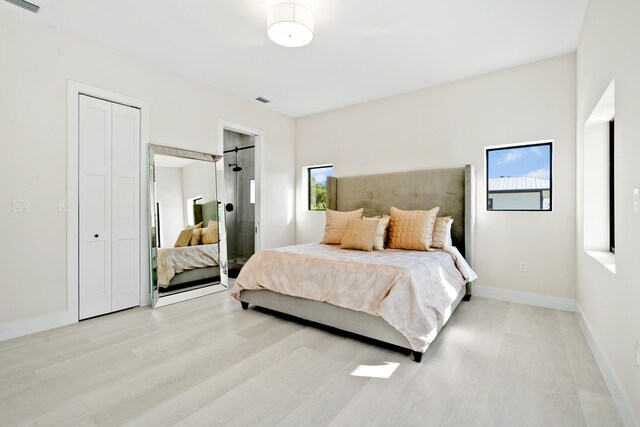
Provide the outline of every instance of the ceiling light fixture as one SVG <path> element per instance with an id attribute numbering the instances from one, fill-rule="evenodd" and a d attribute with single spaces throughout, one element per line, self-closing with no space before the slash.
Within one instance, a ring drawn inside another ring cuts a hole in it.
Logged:
<path id="1" fill-rule="evenodd" d="M 289 1 L 276 4 L 269 9 L 268 14 L 268 35 L 271 40 L 277 44 L 287 47 L 299 47 L 307 45 L 313 39 L 313 15 L 309 9 L 296 3 L 295 1 Z"/>

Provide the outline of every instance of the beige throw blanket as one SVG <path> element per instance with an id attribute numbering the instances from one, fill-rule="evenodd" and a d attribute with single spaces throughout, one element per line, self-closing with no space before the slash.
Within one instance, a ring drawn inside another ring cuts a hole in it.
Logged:
<path id="1" fill-rule="evenodd" d="M 218 265 L 218 244 L 209 244 L 207 245 L 188 246 L 175 248 L 159 248 L 157 254 L 157 261 L 158 283 L 159 287 L 164 288 L 168 287 L 170 281 L 175 275 L 184 271 L 198 268 L 209 267 Z"/>
<path id="2" fill-rule="evenodd" d="M 390 250 L 367 252 L 342 249 L 338 247 L 314 243 L 263 251 L 253 255 L 240 272 L 232 291 L 233 298 L 239 299 L 240 291 L 267 289 L 282 294 L 330 303 L 337 306 L 380 316 L 407 338 L 413 350 L 423 351 L 435 337 L 438 318 L 442 317 L 465 283 L 477 277 L 455 248 L 430 252 L 398 250 Z"/>

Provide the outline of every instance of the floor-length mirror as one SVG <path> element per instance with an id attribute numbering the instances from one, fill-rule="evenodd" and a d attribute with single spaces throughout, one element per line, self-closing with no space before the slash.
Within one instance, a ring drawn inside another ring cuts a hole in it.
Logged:
<path id="1" fill-rule="evenodd" d="M 255 180 L 255 136 L 239 133 L 225 128 L 224 133 L 224 197 L 225 203 L 224 210 L 226 230 L 226 242 L 228 265 L 228 277 L 236 278 L 240 270 L 255 251 L 256 226 L 255 215 L 256 189 Z"/>
<path id="2" fill-rule="evenodd" d="M 153 307 L 161 306 L 227 289 L 221 278 L 225 263 L 223 258 L 226 251 L 220 251 L 220 227 L 224 225 L 222 214 L 223 207 L 217 196 L 217 173 L 216 164 L 222 157 L 217 155 L 151 144 L 149 149 L 150 215 L 151 280 Z"/>

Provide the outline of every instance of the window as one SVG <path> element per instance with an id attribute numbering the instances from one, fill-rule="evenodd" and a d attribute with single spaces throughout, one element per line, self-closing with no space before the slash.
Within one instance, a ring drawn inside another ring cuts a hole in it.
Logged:
<path id="1" fill-rule="evenodd" d="M 200 195 L 195 197 L 187 199 L 187 224 L 190 225 L 194 225 L 195 223 L 195 218 L 193 205 L 197 205 L 202 203 L 201 202 L 203 197 Z"/>
<path id="2" fill-rule="evenodd" d="M 156 232 L 157 236 L 157 247 L 159 248 L 163 247 L 163 236 L 161 232 L 161 218 L 160 214 L 161 210 L 161 205 L 159 201 L 157 201 L 156 204 L 156 217 L 157 221 L 156 226 L 154 231 Z"/>
<path id="3" fill-rule="evenodd" d="M 620 227 L 615 224 L 615 122 L 615 81 L 612 80 L 584 124 L 584 131 L 582 143 L 582 177 L 578 177 L 583 181 L 582 206 L 578 206 L 582 212 L 583 228 L 582 226 L 583 250 L 610 271 L 616 274 L 615 249 L 615 231 L 620 232 Z"/>
<path id="4" fill-rule="evenodd" d="M 614 186 L 614 133 L 615 117 L 609 123 L 609 146 L 608 144 L 609 152 L 609 176 L 608 174 L 609 182 L 609 250 L 611 253 L 615 253 L 615 219 Z"/>
<path id="5" fill-rule="evenodd" d="M 324 165 L 326 166 L 308 167 L 308 209 L 312 211 L 325 211 L 327 206 L 327 177 L 332 176 L 333 170 L 333 165 Z"/>
<path id="6" fill-rule="evenodd" d="M 487 210 L 492 211 L 552 211 L 552 142 L 535 144 L 502 147 L 486 149 L 487 179 Z"/>

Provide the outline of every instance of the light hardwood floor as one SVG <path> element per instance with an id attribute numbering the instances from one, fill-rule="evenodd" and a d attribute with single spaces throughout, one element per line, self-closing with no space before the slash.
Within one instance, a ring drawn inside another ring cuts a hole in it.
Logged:
<path id="1" fill-rule="evenodd" d="M 0 425 L 132 425 L 361 426 L 613 426 L 623 425 L 573 313 L 476 298 L 462 304 L 418 365 L 404 352 L 277 317 L 252 308 L 244 312 L 226 291 L 221 293 L 153 310 L 137 308 L 53 330 L 0 343 Z M 399 364 L 389 378 L 358 377 L 350 374 L 360 366 L 392 367 Z"/>

